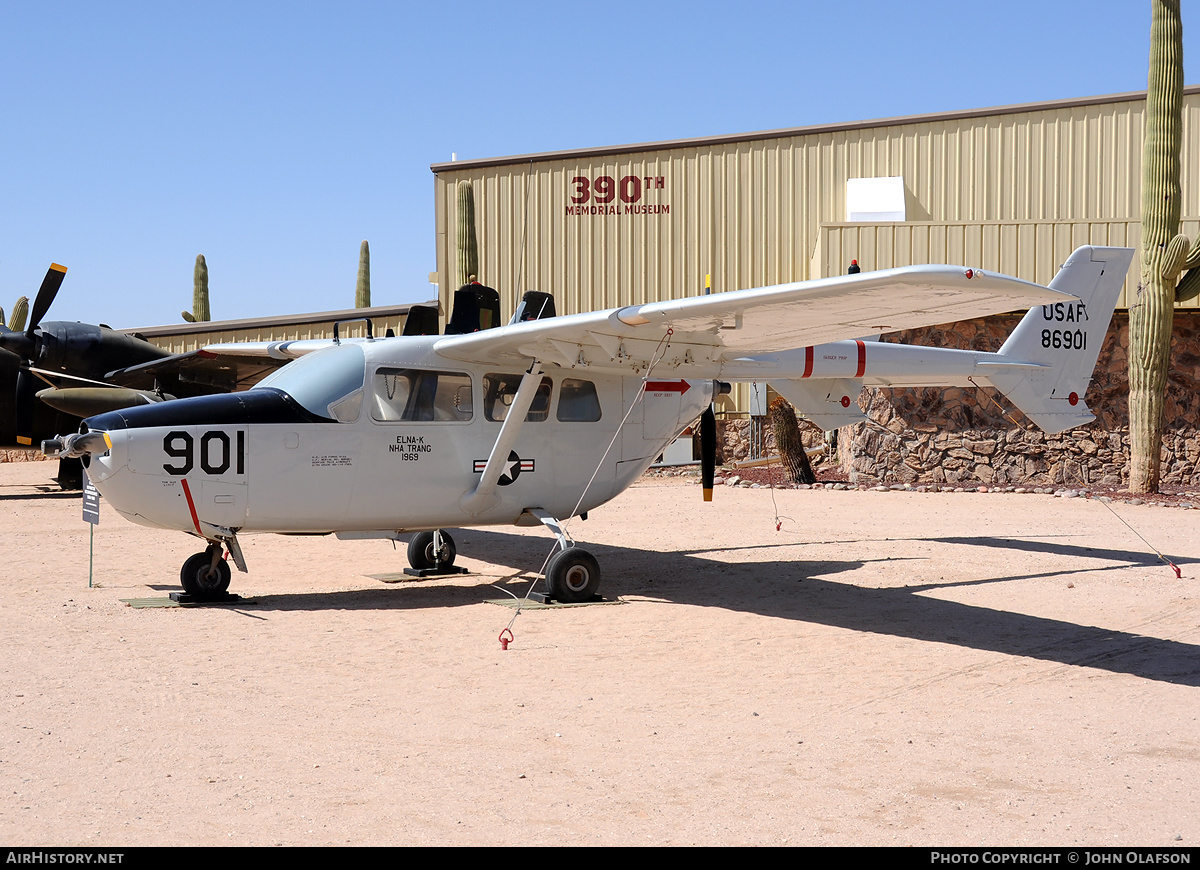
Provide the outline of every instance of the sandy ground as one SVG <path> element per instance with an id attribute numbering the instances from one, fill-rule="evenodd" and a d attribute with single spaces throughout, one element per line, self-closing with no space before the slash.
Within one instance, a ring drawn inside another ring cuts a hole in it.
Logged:
<path id="1" fill-rule="evenodd" d="M 88 589 L 89 532 L 77 499 L 39 493 L 47 465 L 0 464 L 0 563 L 3 567 L 0 841 L 15 845 L 282 844 L 634 844 L 1195 845 L 1200 835 L 1200 644 L 1197 548 L 1200 512 L 1114 504 L 1115 510 L 1183 568 L 1181 581 L 1100 503 L 1042 495 L 793 491 L 773 493 L 784 526 L 777 532 L 771 491 L 718 489 L 715 504 L 703 505 L 696 486 L 664 479 L 640 484 L 571 529 L 599 558 L 612 605 L 521 612 L 507 652 L 496 640 L 514 612 L 486 601 L 504 597 L 492 583 L 520 593 L 550 548 L 542 529 L 456 530 L 461 563 L 474 573 L 460 578 L 386 583 L 369 575 L 400 573 L 406 559 L 387 542 L 340 542 L 332 538 L 246 538 L 250 575 L 233 574 L 239 606 L 135 610 L 120 601 L 174 592 L 181 562 L 198 548 L 187 536 L 134 527 L 104 506 L 95 539 L 95 588 Z"/>

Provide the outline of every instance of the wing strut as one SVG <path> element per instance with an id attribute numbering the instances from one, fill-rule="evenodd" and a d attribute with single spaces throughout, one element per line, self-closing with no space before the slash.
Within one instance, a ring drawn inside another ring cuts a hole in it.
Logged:
<path id="1" fill-rule="evenodd" d="M 501 500 L 495 492 L 501 475 L 506 471 L 512 449 L 534 399 L 542 378 L 542 369 L 538 360 L 534 360 L 524 375 L 506 415 L 479 482 L 474 489 L 464 494 L 460 502 L 461 508 L 472 516 L 476 516 L 495 506 Z"/>

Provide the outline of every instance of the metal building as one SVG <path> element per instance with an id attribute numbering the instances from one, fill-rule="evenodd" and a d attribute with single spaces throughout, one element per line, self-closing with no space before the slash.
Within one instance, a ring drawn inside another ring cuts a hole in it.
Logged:
<path id="1" fill-rule="evenodd" d="M 709 275 L 713 293 L 841 274 L 854 258 L 867 270 L 924 262 L 968 264 L 1046 283 L 1073 248 L 1082 243 L 1137 246 L 1140 235 L 1140 191 L 1145 92 L 723 136 L 434 164 L 439 292 L 444 310 L 457 283 L 456 190 L 461 181 L 473 184 L 481 282 L 499 289 L 506 318 L 524 290 L 552 291 L 563 314 L 702 294 Z M 1200 227 L 1200 86 L 1184 89 L 1183 232 L 1195 239 Z M 1125 290 L 1137 285 L 1133 268 Z"/>

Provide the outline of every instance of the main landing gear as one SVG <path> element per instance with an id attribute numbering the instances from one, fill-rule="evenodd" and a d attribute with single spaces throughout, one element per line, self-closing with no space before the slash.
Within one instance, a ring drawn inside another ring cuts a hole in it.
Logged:
<path id="1" fill-rule="evenodd" d="M 570 546 L 555 553 L 550 559 L 546 568 L 546 578 L 550 589 L 549 598 L 562 603 L 584 603 L 599 599 L 600 572 L 597 560 L 590 553 L 575 546 Z"/>
<path id="2" fill-rule="evenodd" d="M 601 577 L 598 562 L 592 554 L 576 546 L 555 518 L 539 510 L 530 509 L 526 512 L 545 525 L 554 533 L 559 543 L 559 549 L 551 557 L 546 566 L 546 578 L 549 592 L 533 592 L 531 597 L 543 602 L 574 603 L 586 603 L 600 600 L 598 593 Z M 466 569 L 453 567 L 457 552 L 453 538 L 443 529 L 416 533 L 409 540 L 407 554 L 411 567 L 404 572 L 412 576 L 427 577 L 463 573 L 468 573 Z"/>
<path id="3" fill-rule="evenodd" d="M 587 603 L 600 600 L 599 591 L 601 576 L 597 560 L 588 552 L 578 547 L 557 519 L 543 510 L 530 508 L 525 511 L 552 532 L 558 540 L 559 550 L 552 555 L 546 566 L 546 579 L 549 591 L 545 593 L 535 593 L 531 596 L 544 602 L 555 601 L 561 603 Z"/>
<path id="4" fill-rule="evenodd" d="M 455 568 L 453 564 L 457 553 L 453 538 L 447 532 L 440 530 L 420 532 L 413 535 L 408 544 L 407 555 L 411 568 L 404 571 L 408 574 L 420 577 L 468 573 L 465 568 Z"/>

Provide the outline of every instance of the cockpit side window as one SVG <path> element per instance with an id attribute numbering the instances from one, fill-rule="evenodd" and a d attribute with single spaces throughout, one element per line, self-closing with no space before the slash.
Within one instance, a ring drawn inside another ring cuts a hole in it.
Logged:
<path id="1" fill-rule="evenodd" d="M 489 373 L 483 377 L 484 405 L 485 416 L 490 421 L 502 421 L 507 417 L 508 411 L 515 397 L 523 376 L 519 374 Z M 540 422 L 548 419 L 552 392 L 552 380 L 548 377 L 543 377 L 525 419 L 529 422 Z"/>
<path id="2" fill-rule="evenodd" d="M 595 385 L 589 381 L 569 378 L 562 381 L 556 419 L 563 422 L 595 422 L 601 420 L 601 408 Z"/>
<path id="3" fill-rule="evenodd" d="M 469 374 L 419 369 L 379 368 L 372 380 L 371 413 L 374 420 L 384 422 L 469 422 L 473 414 L 471 379 Z"/>

